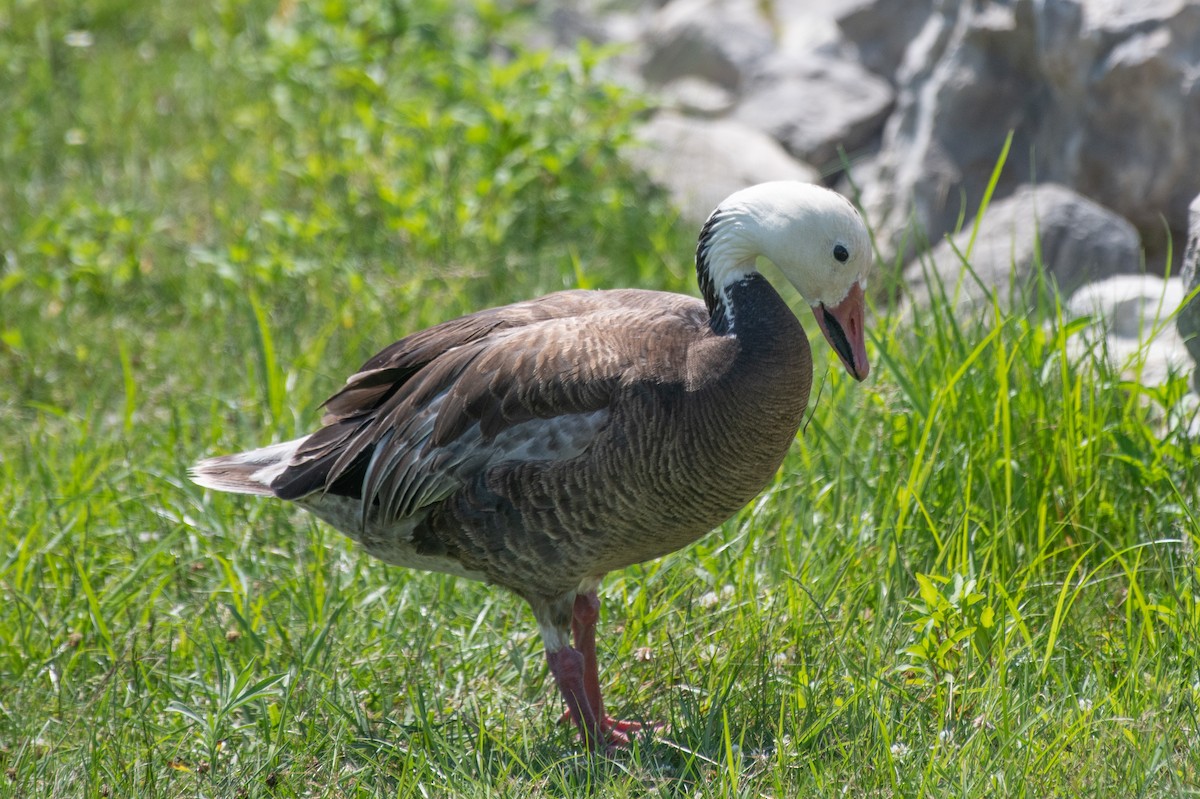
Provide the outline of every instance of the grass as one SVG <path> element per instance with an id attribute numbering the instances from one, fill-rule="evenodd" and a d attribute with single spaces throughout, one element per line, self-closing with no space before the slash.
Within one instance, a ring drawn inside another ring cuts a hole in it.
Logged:
<path id="1" fill-rule="evenodd" d="M 358 553 L 337 534 L 282 504 L 204 493 L 185 480 L 191 460 L 310 430 L 320 401 L 362 360 L 399 335 L 459 313 L 571 285 L 689 290 L 693 232 L 617 156 L 640 105 L 593 76 L 599 53 L 553 58 L 521 47 L 529 23 L 520 4 L 382 3 L 15 2 L 0 19 L 0 275 L 0 795 L 29 796 L 1038 796 L 1183 796 L 1200 794 L 1200 637 L 1196 449 L 1173 410 L 1183 379 L 1155 391 L 1124 380 L 1099 354 L 1071 356 L 1082 328 L 1047 305 L 1040 312 L 959 319 L 942 300 L 911 323 L 878 308 L 872 333 L 873 379 L 853 385 L 820 346 L 809 421 L 772 486 L 736 518 L 688 550 L 610 577 L 603 589 L 602 678 L 615 711 L 670 721 L 671 732 L 605 764 L 583 758 L 549 681 L 533 622 L 519 600 L 472 583 L 389 568 Z"/>

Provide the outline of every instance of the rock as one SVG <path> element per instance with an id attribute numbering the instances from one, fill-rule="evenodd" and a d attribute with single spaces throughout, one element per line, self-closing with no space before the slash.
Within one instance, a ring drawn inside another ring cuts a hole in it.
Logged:
<path id="1" fill-rule="evenodd" d="M 637 62 L 640 76 L 659 89 L 666 107 L 704 118 L 732 114 L 739 122 L 772 135 L 796 158 L 836 172 L 838 147 L 846 148 L 854 166 L 846 184 L 861 188 L 861 200 L 884 258 L 910 260 L 914 241 L 937 241 L 977 211 L 1010 130 L 1013 140 L 993 198 L 1000 202 L 1027 180 L 1068 186 L 1135 224 L 1153 269 L 1163 262 L 1168 234 L 1177 243 L 1185 237 L 1188 203 L 1200 188 L 1200 0 L 832 0 L 824 4 L 754 0 L 674 0 L 614 6 L 607 0 L 564 0 L 559 27 L 565 35 L 629 42 L 628 62 Z M 677 163 L 668 168 L 676 176 L 694 169 Z M 742 147 L 723 143 L 721 160 Z M 718 183 L 721 177 L 706 164 L 700 167 Z M 663 156 L 677 157 L 668 143 Z M 788 160 L 789 169 L 806 169 Z"/>
<path id="2" fill-rule="evenodd" d="M 643 41 L 647 53 L 641 72 L 649 82 L 663 84 L 687 76 L 701 77 L 732 91 L 737 90 L 744 80 L 775 47 L 775 33 L 770 22 L 760 11 L 756 0 L 673 0 L 657 12 Z"/>
<path id="3" fill-rule="evenodd" d="M 596 43 L 607 43 L 610 39 L 606 18 L 595 14 L 589 10 L 570 3 L 550 10 L 546 19 L 546 27 L 553 38 L 554 44 L 560 47 L 574 47 L 581 38 Z M 532 42 L 537 43 L 536 38 Z"/>
<path id="4" fill-rule="evenodd" d="M 933 0 L 857 0 L 841 10 L 836 21 L 845 38 L 856 48 L 858 62 L 868 70 L 894 82 L 894 75 L 902 61 L 908 46 L 922 29 L 933 7 Z"/>
<path id="5" fill-rule="evenodd" d="M 961 213 L 973 214 L 1010 130 L 1014 140 L 996 195 L 1002 198 L 1027 176 L 1070 186 L 1134 222 L 1155 259 L 1162 254 L 1168 232 L 1178 240 L 1184 235 L 1187 203 L 1200 189 L 1200 97 L 1200 3 L 1195 0 L 1011 0 L 991 3 L 939 3 L 907 50 L 897 74 L 897 108 L 885 127 L 877 168 L 855 176 L 864 187 L 863 201 L 878 230 L 885 253 L 897 247 L 911 218 L 934 240 L 950 229 Z"/>
<path id="6" fill-rule="evenodd" d="M 799 2 L 776 2 L 768 5 L 773 11 L 772 24 L 777 32 L 778 54 L 792 56 L 831 52 L 836 53 L 849 60 L 858 61 L 852 48 L 848 47 L 837 21 L 839 17 L 857 7 L 863 0 L 825 0 L 821 3 Z"/>
<path id="7" fill-rule="evenodd" d="M 538 4 L 533 7 L 540 20 L 540 24 L 528 28 L 524 42 L 537 43 L 536 37 L 541 30 L 551 35 L 555 45 L 561 48 L 574 49 L 582 38 L 597 44 L 631 44 L 637 41 L 648 26 L 654 10 L 647 4 L 628 4 L 624 7 L 616 7 L 607 0 L 560 0 L 555 3 Z"/>
<path id="8" fill-rule="evenodd" d="M 1192 200 L 1189 210 L 1189 231 L 1181 276 L 1186 295 L 1190 295 L 1200 287 L 1200 194 Z M 1194 298 L 1182 308 L 1177 318 L 1177 328 L 1194 361 L 1200 364 L 1200 299 Z M 1193 386 L 1200 392 L 1200 370 L 1194 373 L 1196 381 Z"/>
<path id="9" fill-rule="evenodd" d="M 641 58 L 635 54 L 643 33 L 649 25 L 652 9 L 637 5 L 624 9 L 615 9 L 605 0 L 564 0 L 553 4 L 536 4 L 537 24 L 528 26 L 522 38 L 522 46 L 528 50 L 555 49 L 574 52 L 582 41 L 610 47 L 610 53 L 598 61 L 595 74 L 605 80 L 639 91 L 645 91 L 645 83 L 640 72 Z"/>
<path id="10" fill-rule="evenodd" d="M 1191 371 L 1192 365 L 1182 339 L 1169 317 L 1179 306 L 1184 296 L 1183 278 L 1175 277 L 1166 280 L 1154 275 L 1117 275 L 1085 286 L 1073 293 L 1064 310 L 1072 318 L 1091 317 L 1097 321 L 1090 329 L 1072 339 L 1072 353 L 1077 356 L 1089 351 L 1100 356 L 1106 356 L 1125 378 L 1150 387 L 1164 385 L 1171 376 Z"/>
<path id="11" fill-rule="evenodd" d="M 876 227 L 877 241 L 887 258 L 901 245 L 911 220 L 934 242 L 953 228 L 961 214 L 974 215 L 1009 131 L 1015 131 L 1008 162 L 997 191 L 1000 198 L 1012 192 L 1020 180 L 1030 174 L 1031 132 L 1026 122 L 1044 100 L 1035 68 L 1033 27 L 1018 17 L 1018 9 L 1028 13 L 1028 3 L 942 3 L 911 43 L 896 77 L 899 87 L 895 111 L 886 123 L 877 168 L 854 176 L 863 187 L 862 203 Z"/>
<path id="12" fill-rule="evenodd" d="M 1136 273 L 1140 268 L 1140 242 L 1137 232 L 1127 221 L 1060 184 L 1024 185 L 1010 197 L 992 204 L 984 216 L 968 260 L 982 287 L 964 270 L 954 247 L 966 255 L 972 221 L 968 219 L 962 231 L 935 246 L 928 256 L 933 272 L 950 295 L 961 281 L 959 302 L 967 306 L 987 301 L 991 290 L 995 290 L 1004 306 L 1016 309 L 1037 298 L 1030 291 L 1039 285 L 1036 270 L 1039 254 L 1047 277 L 1065 297 L 1085 283 L 1118 274 Z M 937 284 L 927 285 L 924 264 L 915 261 L 904 271 L 915 305 L 928 304 Z"/>
<path id="13" fill-rule="evenodd" d="M 753 79 L 736 111 L 736 118 L 773 136 L 792 154 L 829 172 L 838 170 L 838 146 L 852 154 L 878 138 L 894 98 L 890 85 L 852 61 L 828 55 L 809 55 L 773 57 Z"/>
<path id="14" fill-rule="evenodd" d="M 733 192 L 749 185 L 770 180 L 800 180 L 814 182 L 820 177 L 814 168 L 791 157 L 770 136 L 736 121 L 686 118 L 672 113 L 660 113 L 640 129 L 639 135 L 644 145 L 627 153 L 631 161 L 667 189 L 686 220 L 695 225 L 701 224 L 721 200 Z"/>
<path id="15" fill-rule="evenodd" d="M 1200 189 L 1200 45 L 1200 2 L 1125 0 L 1121 2 L 1085 3 L 1083 37 L 1097 41 L 1095 61 L 1086 65 L 1086 93 L 1069 99 L 1080 106 L 1081 130 L 1073 148 L 1059 147 L 1055 154 L 1063 158 L 1062 179 L 1131 220 L 1157 253 L 1165 249 L 1164 217 L 1175 239 L 1182 239 L 1186 231 L 1188 202 Z"/>
<path id="16" fill-rule="evenodd" d="M 684 76 L 660 87 L 658 94 L 666 106 L 691 116 L 712 117 L 721 116 L 732 110 L 736 102 L 735 95 L 723 87 L 702 78 L 694 76 Z"/>
<path id="17" fill-rule="evenodd" d="M 1103 321 L 1109 336 L 1136 340 L 1145 338 L 1150 328 L 1168 326 L 1168 318 L 1179 306 L 1184 297 L 1183 279 L 1179 277 L 1165 279 L 1155 275 L 1141 274 L 1123 274 L 1086 284 L 1073 293 L 1066 304 L 1066 311 L 1073 318 L 1089 316 Z"/>

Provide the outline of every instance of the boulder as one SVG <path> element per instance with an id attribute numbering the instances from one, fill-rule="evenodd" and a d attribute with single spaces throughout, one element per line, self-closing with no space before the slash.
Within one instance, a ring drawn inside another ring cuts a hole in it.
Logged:
<path id="1" fill-rule="evenodd" d="M 827 172 L 839 170 L 839 147 L 852 154 L 878 139 L 895 97 L 890 85 L 853 61 L 830 54 L 773 56 L 754 77 L 736 110 L 736 118 L 771 135 L 795 156 Z"/>
<path id="2" fill-rule="evenodd" d="M 1016 309 L 1037 299 L 1033 291 L 1039 286 L 1037 267 L 1040 260 L 1048 283 L 1065 296 L 1083 284 L 1113 275 L 1135 273 L 1142 267 L 1139 234 L 1128 221 L 1062 185 L 1049 184 L 1023 186 L 1010 197 L 993 203 L 985 213 L 968 260 L 976 277 L 966 271 L 956 251 L 966 254 L 973 220 L 967 220 L 963 230 L 935 246 L 926 259 L 919 259 L 906 267 L 905 276 L 915 305 L 928 304 L 938 282 L 965 307 L 988 301 L 994 289 L 1004 306 Z"/>
<path id="3" fill-rule="evenodd" d="M 840 10 L 836 21 L 846 40 L 854 46 L 858 62 L 868 70 L 894 83 L 897 70 L 909 45 L 924 26 L 933 8 L 933 0 L 856 0 Z"/>
<path id="4" fill-rule="evenodd" d="M 877 167 L 854 176 L 864 187 L 863 203 L 878 226 L 885 252 L 897 248 L 911 219 L 935 240 L 952 228 L 961 213 L 973 214 L 1010 130 L 1014 140 L 997 191 L 1001 198 L 1032 174 L 1040 181 L 1066 184 L 1134 222 L 1155 259 L 1162 255 L 1168 232 L 1179 240 L 1185 232 L 1187 203 L 1200 189 L 1200 86 L 1200 3 L 1195 0 L 1012 0 L 1001 3 L 939 3 L 909 46 L 897 74 L 897 107 L 885 127 Z"/>
<path id="5" fill-rule="evenodd" d="M 1055 95 L 1078 105 L 1082 125 L 1077 141 L 1062 144 L 1053 152 L 1062 162 L 1061 179 L 1132 221 L 1157 255 L 1165 248 L 1164 217 L 1174 238 L 1181 241 L 1186 232 L 1188 203 L 1200 189 L 1200 42 L 1200 3 L 1180 0 L 1124 0 L 1120 2 L 1084 3 L 1082 38 L 1095 41 L 1094 58 L 1084 66 L 1085 93 L 1072 97 L 1056 89 Z"/>
<path id="6" fill-rule="evenodd" d="M 1186 296 L 1190 296 L 1200 288 L 1200 194 L 1192 200 L 1189 211 L 1190 222 L 1181 278 Z M 1194 298 L 1181 309 L 1177 319 L 1178 331 L 1195 362 L 1200 363 L 1200 299 Z M 1195 388 L 1200 392 L 1200 370 L 1197 370 Z"/>
<path id="7" fill-rule="evenodd" d="M 1018 11 L 1028 12 L 1028 3 L 941 3 L 909 45 L 897 74 L 898 88 L 896 108 L 885 126 L 878 160 L 854 177 L 863 188 L 862 203 L 877 228 L 877 240 L 885 256 L 890 258 L 905 240 L 911 221 L 933 242 L 954 228 L 961 215 L 973 216 L 1010 130 L 1015 132 L 1007 167 L 1000 180 L 997 196 L 1004 197 L 1030 174 L 1031 131 L 1026 122 L 1045 99 L 1037 76 L 1032 25 L 1019 17 Z"/>
<path id="8" fill-rule="evenodd" d="M 838 24 L 838 19 L 861 4 L 864 0 L 825 0 L 821 3 L 805 2 L 786 2 L 764 3 L 759 5 L 772 11 L 772 25 L 777 32 L 778 53 L 786 56 L 833 52 L 847 59 L 857 61 L 856 55 L 845 38 Z"/>
<path id="9" fill-rule="evenodd" d="M 1170 316 L 1179 306 L 1184 296 L 1184 281 L 1178 277 L 1166 279 L 1153 275 L 1139 274 L 1115 276 L 1083 286 L 1070 297 L 1064 311 L 1072 318 L 1091 317 L 1095 324 L 1071 341 L 1075 356 L 1087 351 L 1107 358 L 1125 379 L 1153 387 L 1165 384 L 1171 376 L 1192 372 L 1192 365 L 1180 334 L 1170 320 Z"/>
<path id="10" fill-rule="evenodd" d="M 686 76 L 701 77 L 731 91 L 737 90 L 762 59 L 776 48 L 775 32 L 769 19 L 762 14 L 757 0 L 673 0 L 655 13 L 642 44 L 646 52 L 641 72 L 650 83 L 664 84 Z"/>
<path id="11" fill-rule="evenodd" d="M 734 108 L 737 98 L 732 92 L 717 84 L 696 76 L 684 76 L 661 86 L 657 93 L 663 106 L 691 116 L 716 117 L 725 115 Z"/>
<path id="12" fill-rule="evenodd" d="M 733 192 L 750 185 L 771 180 L 800 180 L 812 182 L 819 180 L 819 174 L 810 166 L 794 159 L 773 139 L 765 133 L 732 120 L 709 120 L 685 117 L 672 113 L 659 113 L 637 132 L 642 145 L 627 152 L 630 160 L 669 192 L 685 220 L 697 225 L 702 224 L 719 202 Z"/>

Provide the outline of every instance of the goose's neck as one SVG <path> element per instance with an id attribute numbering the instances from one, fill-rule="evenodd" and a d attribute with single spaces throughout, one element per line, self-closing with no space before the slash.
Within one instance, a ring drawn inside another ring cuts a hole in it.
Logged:
<path id="1" fill-rule="evenodd" d="M 701 230 L 695 258 L 698 285 L 709 312 L 711 329 L 722 335 L 734 332 L 735 319 L 730 292 L 732 286 L 757 272 L 755 261 L 757 254 L 746 242 L 747 234 L 744 223 L 737 216 L 724 214 L 719 210 L 711 215 Z"/>

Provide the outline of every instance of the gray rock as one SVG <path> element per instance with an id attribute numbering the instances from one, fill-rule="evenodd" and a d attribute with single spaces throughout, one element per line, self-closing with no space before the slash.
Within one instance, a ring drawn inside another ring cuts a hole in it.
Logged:
<path id="1" fill-rule="evenodd" d="M 856 177 L 865 187 L 863 202 L 877 225 L 885 252 L 898 245 L 911 218 L 934 240 L 952 228 L 961 213 L 973 214 L 1009 131 L 1014 131 L 1013 145 L 997 191 L 1002 198 L 1031 174 L 1040 181 L 1067 184 L 1133 221 L 1156 259 L 1162 254 L 1168 231 L 1178 240 L 1185 231 L 1187 202 L 1200 190 L 1200 88 L 1200 2 L 1189 0 L 1012 0 L 984 3 L 939 3 L 907 50 L 898 74 L 897 108 L 886 125 L 877 168 Z"/>
<path id="2" fill-rule="evenodd" d="M 1189 210 L 1190 224 L 1181 277 L 1186 295 L 1190 295 L 1200 287 L 1200 194 L 1192 202 Z M 1200 299 L 1195 298 L 1182 308 L 1177 318 L 1177 328 L 1195 362 L 1200 363 Z M 1197 370 L 1195 387 L 1200 392 L 1200 370 Z"/>
<path id="3" fill-rule="evenodd" d="M 591 13 L 590 9 L 581 8 L 576 4 L 569 3 L 551 9 L 547 15 L 546 26 L 553 37 L 554 44 L 560 47 L 573 47 L 581 38 L 596 43 L 607 43 L 610 39 L 605 17 Z M 537 44 L 536 38 L 532 42 Z"/>
<path id="4" fill-rule="evenodd" d="M 732 91 L 737 90 L 745 79 L 776 46 L 775 34 L 770 21 L 761 13 L 756 0 L 674 0 L 656 12 L 643 43 L 647 53 L 641 72 L 649 82 L 663 84 L 687 76 L 701 77 Z"/>
<path id="5" fill-rule="evenodd" d="M 855 176 L 863 187 L 862 202 L 877 228 L 877 239 L 886 257 L 901 245 L 911 220 L 932 240 L 937 240 L 954 227 L 961 214 L 972 215 L 980 202 L 1009 130 L 1015 131 L 1013 145 L 998 190 L 1000 198 L 1014 190 L 1020 180 L 1030 175 L 1031 130 L 1026 122 L 1043 100 L 1035 68 L 1033 26 L 1021 22 L 1017 9 L 1029 10 L 1028 3 L 943 3 L 913 40 L 897 75 L 899 86 L 895 110 L 885 126 L 879 159 L 874 170 Z"/>
<path id="6" fill-rule="evenodd" d="M 1071 97 L 1060 90 L 1055 94 L 1077 103 L 1082 124 L 1077 145 L 1056 150 L 1063 167 L 1060 178 L 1131 220 L 1142 232 L 1148 244 L 1159 253 L 1165 248 L 1167 233 L 1163 225 L 1164 217 L 1174 237 L 1181 240 L 1186 231 L 1188 203 L 1200 189 L 1200 61 L 1200 3 L 1175 0 L 1149 2 L 1126 0 L 1122 2 L 1085 3 L 1083 37 L 1097 42 L 1095 62 L 1086 65 L 1086 91 L 1082 97 Z"/>
<path id="7" fill-rule="evenodd" d="M 557 0 L 553 3 L 536 4 L 536 11 L 540 14 L 542 24 L 527 29 L 525 42 L 539 44 L 535 38 L 540 28 L 552 36 L 554 45 L 565 48 L 574 48 L 583 39 L 599 44 L 630 44 L 638 40 L 649 24 L 654 10 L 649 3 L 632 3 L 616 6 L 607 0 Z"/>
<path id="8" fill-rule="evenodd" d="M 938 282 L 963 305 L 968 307 L 987 300 L 994 289 L 1004 306 L 1016 309 L 1037 298 L 1038 279 L 1037 266 L 1040 257 L 1048 284 L 1066 296 L 1085 283 L 1113 275 L 1134 273 L 1140 270 L 1140 242 L 1137 232 L 1127 221 L 1060 184 L 1024 185 L 1010 197 L 992 204 L 984 216 L 968 260 L 976 277 L 966 271 L 954 249 L 966 254 L 971 232 L 971 219 L 964 225 L 965 229 L 934 247 L 928 255 L 929 265 L 917 260 L 904 271 L 915 305 L 928 304 Z"/>
<path id="9" fill-rule="evenodd" d="M 772 58 L 755 77 L 736 110 L 736 118 L 772 135 L 792 154 L 827 171 L 837 171 L 839 146 L 851 153 L 860 150 L 879 137 L 894 98 L 890 85 L 852 61 L 827 55 L 807 55 Z"/>
<path id="10" fill-rule="evenodd" d="M 759 182 L 790 179 L 814 182 L 820 177 L 814 168 L 794 159 L 773 139 L 760 131 L 735 121 L 688 118 L 672 113 L 660 113 L 639 130 L 642 146 L 629 152 L 628 157 L 654 180 L 667 189 L 686 220 L 695 225 L 701 225 L 718 203 L 734 191 Z"/>
<path id="11" fill-rule="evenodd" d="M 859 62 L 868 70 L 894 82 L 894 76 L 910 43 L 923 28 L 933 8 L 933 0 L 857 0 L 841 9 L 836 21 L 846 39 L 855 46 Z"/>

